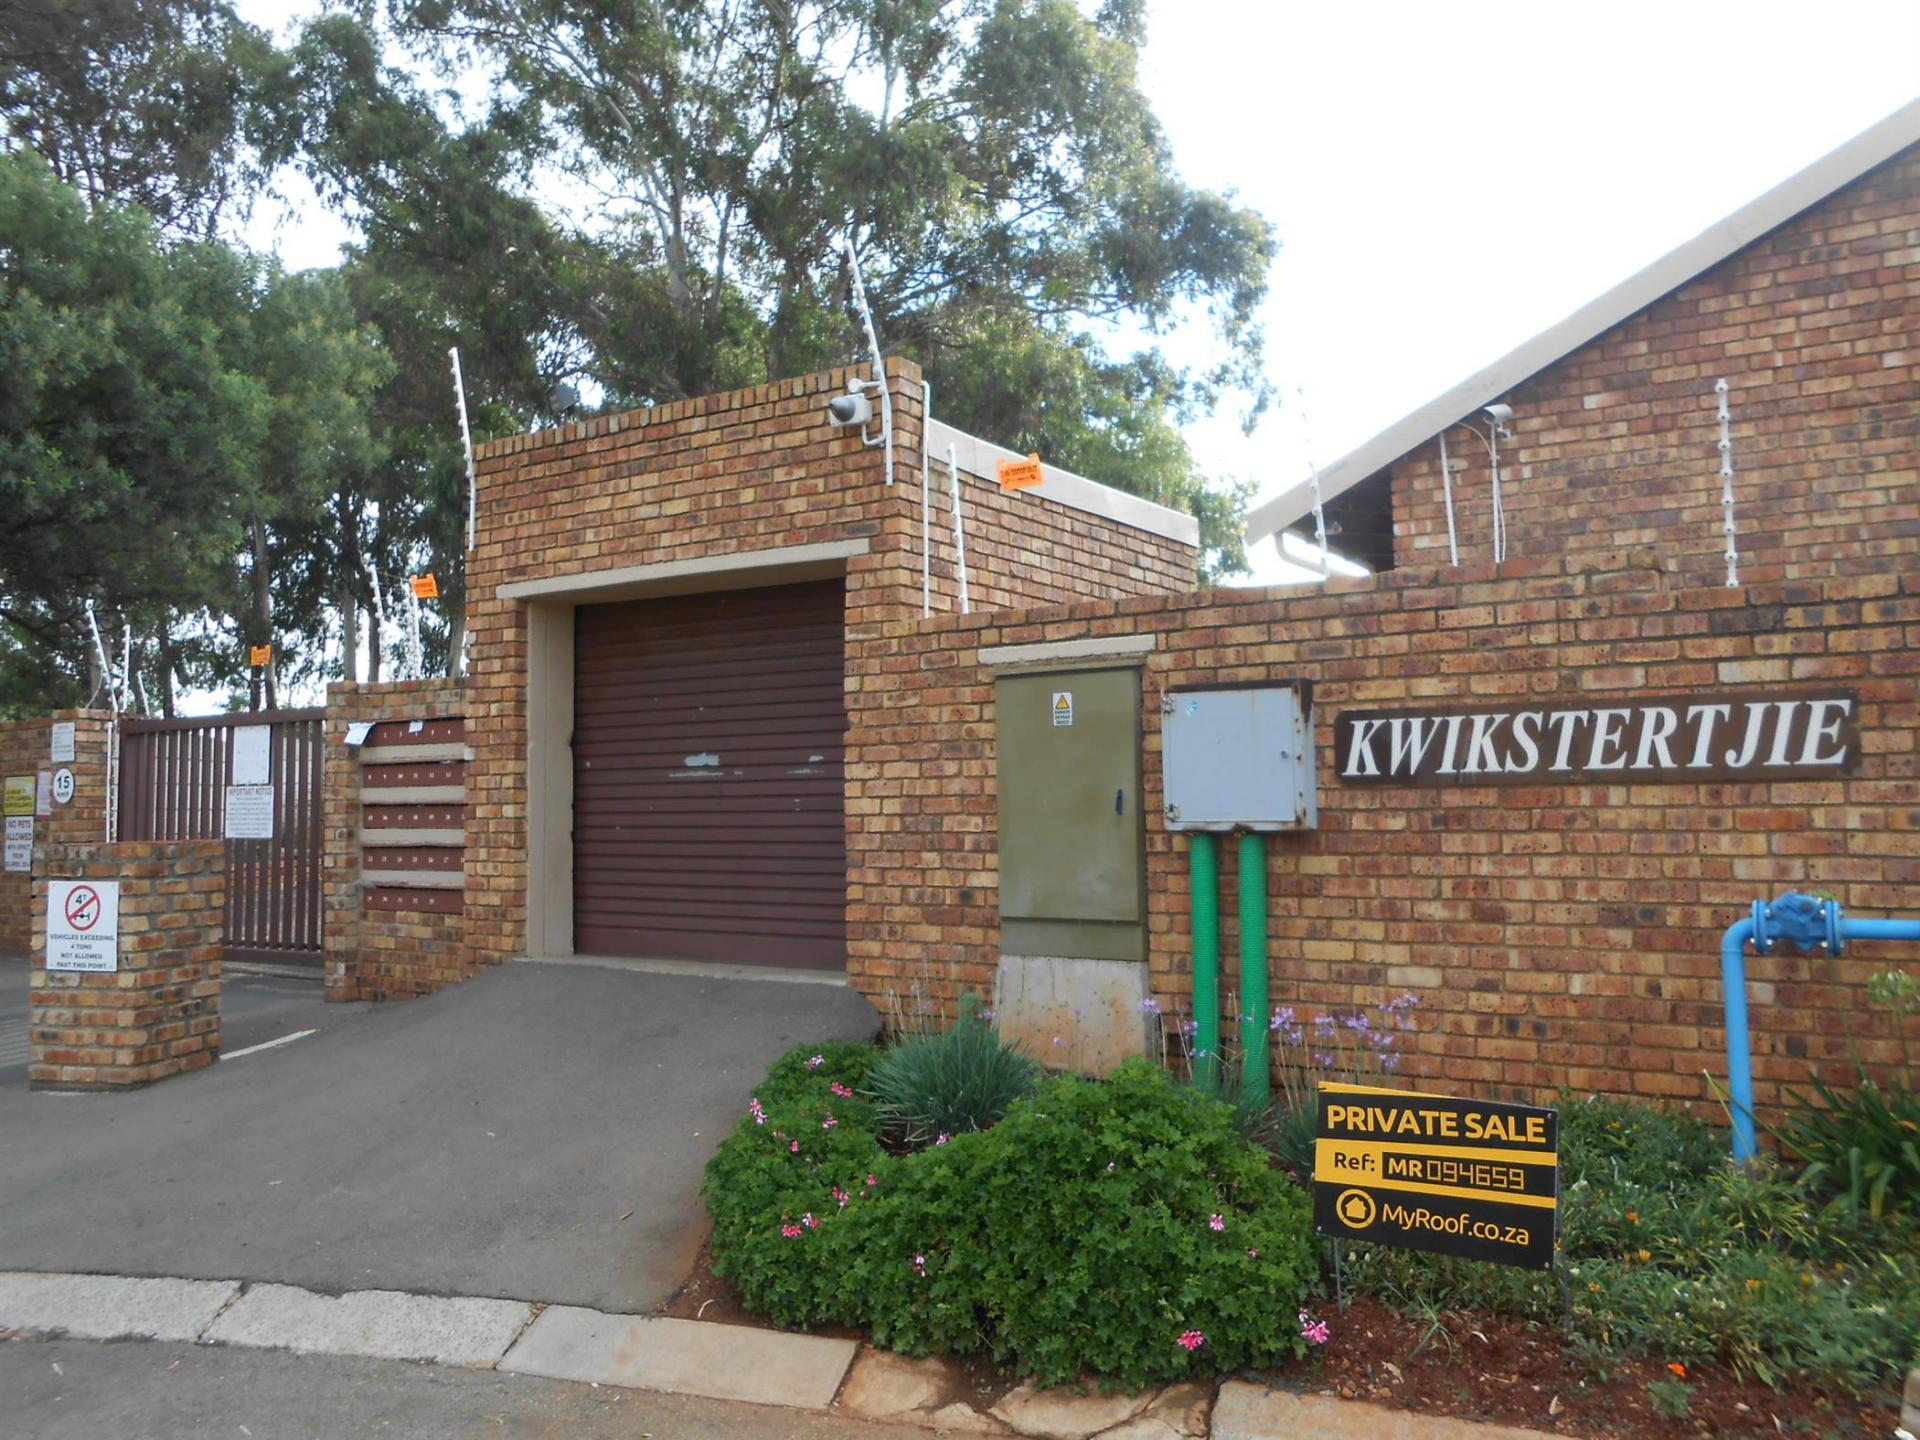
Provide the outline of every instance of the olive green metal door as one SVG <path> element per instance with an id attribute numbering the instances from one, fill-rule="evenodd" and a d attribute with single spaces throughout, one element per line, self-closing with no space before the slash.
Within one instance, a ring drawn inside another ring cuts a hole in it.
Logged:
<path id="1" fill-rule="evenodd" d="M 1136 960 L 1145 959 L 1140 770 L 1140 674 L 1135 668 L 1002 676 L 996 686 L 1002 950 L 1008 954 Z"/>

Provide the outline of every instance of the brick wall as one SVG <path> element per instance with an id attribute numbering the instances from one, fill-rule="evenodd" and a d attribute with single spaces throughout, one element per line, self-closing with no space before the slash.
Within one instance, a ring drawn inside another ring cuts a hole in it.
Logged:
<path id="1" fill-rule="evenodd" d="M 769 549 L 865 539 L 870 551 L 847 561 L 848 633 L 920 614 L 921 380 L 915 366 L 894 360 L 897 483 L 885 485 L 881 450 L 825 423 L 825 406 L 855 372 L 842 369 L 500 440 L 479 449 L 479 541 L 469 569 L 469 685 L 466 710 L 474 759 L 468 770 L 468 903 L 488 920 L 472 932 L 476 959 L 493 964 L 523 951 L 526 931 L 527 607 L 499 597 L 501 584 Z M 969 484 L 967 527 L 972 596 L 976 608 L 1162 591 L 1192 582 L 1194 552 L 1056 502 L 1005 496 L 975 477 Z M 949 537 L 935 551 L 943 598 L 956 592 Z"/>
<path id="2" fill-rule="evenodd" d="M 1920 147 L 1893 159 L 1510 392 L 1516 439 L 1501 446 L 1509 557 L 1529 559 L 1650 544 L 1691 579 L 1720 584 L 1725 575 L 1715 382 L 1729 381 L 1740 578 L 1749 583 L 1909 564 L 1920 543 L 1920 152 Z M 1430 441 L 1392 467 L 1396 563 L 1417 566 L 1444 562 L 1447 538 L 1436 445 Z M 1461 558 L 1477 565 L 1490 557 L 1489 478 L 1485 448 L 1459 430 L 1450 433 Z"/>
<path id="3" fill-rule="evenodd" d="M 29 1024 L 29 1081 L 34 1086 L 111 1089 L 137 1086 L 210 1064 L 220 1052 L 221 948 L 225 898 L 225 846 L 220 840 L 116 843 L 53 843 L 41 847 L 33 887 L 33 956 Z M 119 881 L 118 971 L 109 973 L 50 973 L 44 968 L 48 889 L 50 879 Z"/>
<path id="4" fill-rule="evenodd" d="M 75 797 L 66 806 L 54 805 L 50 816 L 35 819 L 34 844 L 104 839 L 109 716 L 101 712 L 68 709 L 46 717 L 0 725 L 0 776 L 33 775 L 58 768 L 50 760 L 50 727 L 57 721 L 73 721 L 76 731 L 74 762 L 65 765 L 75 773 Z M 30 874 L 0 872 L 0 951 L 27 951 L 31 940 L 32 883 Z"/>
<path id="5" fill-rule="evenodd" d="M 463 743 L 463 688 L 459 680 L 437 680 L 330 685 L 327 694 L 323 884 L 326 994 L 329 1000 L 387 999 L 426 994 L 472 975 L 476 966 L 468 944 L 462 890 L 426 885 L 373 885 L 362 878 L 410 861 L 428 861 L 437 877 L 443 861 L 459 868 L 463 851 L 436 835 L 424 844 L 378 846 L 381 829 L 461 833 L 466 806 L 441 799 L 419 804 L 367 803 L 366 787 L 392 777 L 369 774 L 367 756 L 425 746 L 436 752 Z M 432 761 L 423 768 L 448 771 L 445 782 L 458 783 L 465 761 Z M 374 725 L 361 747 L 346 744 L 348 725 L 363 722 Z M 417 777 L 440 784 L 443 776 Z"/>
<path id="6" fill-rule="evenodd" d="M 1920 572 L 1788 581 L 1736 590 L 1695 585 L 1645 550 L 1448 571 L 1410 570 L 1313 589 L 1226 591 L 886 626 L 850 644 L 850 927 L 853 983 L 876 997 L 929 974 L 944 992 L 991 991 L 998 950 L 993 676 L 975 660 L 979 646 L 1151 633 L 1159 648 L 1145 661 L 1144 769 L 1152 983 L 1171 1007 L 1191 996 L 1186 843 L 1161 828 L 1158 692 L 1173 685 L 1299 679 L 1315 682 L 1321 762 L 1321 829 L 1275 840 L 1270 860 L 1273 1002 L 1313 1011 L 1412 991 L 1421 997 L 1418 1074 L 1479 1091 L 1582 1089 L 1707 1100 L 1704 1072 L 1723 1073 L 1718 936 L 1756 898 L 1791 888 L 1831 888 L 1855 914 L 1920 909 Z M 1798 681 L 1848 684 L 1860 692 L 1864 758 L 1856 776 L 1816 783 L 1348 789 L 1330 771 L 1332 721 L 1342 710 L 1427 702 L 1605 696 Z M 1896 1041 L 1863 1004 L 1860 985 L 1876 963 L 1911 959 L 1894 948 L 1859 945 L 1842 960 L 1786 954 L 1751 959 L 1756 1091 L 1764 1105 L 1816 1063 L 1841 1076 L 1852 1043 L 1874 1064 L 1893 1060 Z M 1222 891 L 1226 985 L 1236 986 L 1232 861 Z"/>

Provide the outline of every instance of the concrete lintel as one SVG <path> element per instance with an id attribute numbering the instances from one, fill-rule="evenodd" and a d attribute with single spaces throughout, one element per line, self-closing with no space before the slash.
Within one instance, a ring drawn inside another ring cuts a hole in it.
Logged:
<path id="1" fill-rule="evenodd" d="M 1061 641 L 982 647 L 978 653 L 978 662 L 991 668 L 1028 667 L 1065 664 L 1073 662 L 1139 658 L 1157 650 L 1157 634 L 1142 634 Z"/>
<path id="2" fill-rule="evenodd" d="M 397 887 L 438 890 L 461 890 L 465 886 L 464 870 L 394 869 L 364 869 L 361 876 L 362 882 L 369 886 Z"/>
<path id="3" fill-rule="evenodd" d="M 460 848 L 464 846 L 465 838 L 463 829 L 456 827 L 378 827 L 362 829 L 359 833 L 361 847 L 429 847 Z"/>
<path id="4" fill-rule="evenodd" d="M 412 805 L 461 804 L 465 802 L 465 791 L 462 785 L 445 786 L 385 787 L 375 786 L 363 787 L 359 799 L 364 804 Z"/>
<path id="5" fill-rule="evenodd" d="M 471 747 L 461 742 L 452 742 L 412 745 L 374 746 L 361 747 L 356 753 L 361 764 L 421 763 L 432 761 L 470 761 L 475 757 Z"/>
<path id="6" fill-rule="evenodd" d="M 703 590 L 787 583 L 842 575 L 849 559 L 869 553 L 870 540 L 861 538 L 806 545 L 777 547 L 504 583 L 498 592 L 502 599 L 513 601 L 556 600 L 587 604 L 657 594 L 696 593 Z"/>

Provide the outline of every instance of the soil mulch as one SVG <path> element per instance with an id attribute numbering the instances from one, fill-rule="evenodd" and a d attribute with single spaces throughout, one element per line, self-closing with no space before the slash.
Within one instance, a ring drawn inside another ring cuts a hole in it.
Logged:
<path id="1" fill-rule="evenodd" d="M 1425 1413 L 1504 1423 L 1593 1440 L 1673 1440 L 1704 1435 L 1793 1437 L 1797 1440 L 1888 1440 L 1899 1418 L 1892 1393 L 1880 1398 L 1772 1389 L 1713 1367 L 1689 1367 L 1683 1382 L 1692 1388 L 1685 1418 L 1660 1413 L 1648 1385 L 1678 1379 L 1661 1359 L 1611 1360 L 1605 1380 L 1594 1378 L 1555 1336 L 1515 1319 L 1443 1313 L 1439 1330 L 1363 1297 L 1341 1312 L 1327 1305 L 1315 1312 L 1332 1321 L 1333 1337 L 1317 1356 L 1257 1377 L 1278 1388 L 1333 1394 Z"/>
<path id="2" fill-rule="evenodd" d="M 1692 1388 L 1685 1418 L 1660 1413 L 1648 1385 L 1678 1378 L 1658 1359 L 1613 1360 L 1604 1379 L 1596 1378 L 1552 1335 L 1517 1319 L 1444 1313 L 1439 1328 L 1407 1317 L 1373 1300 L 1360 1298 L 1342 1312 L 1327 1302 L 1315 1311 L 1332 1322 L 1333 1338 L 1308 1360 L 1244 1377 L 1280 1389 L 1337 1395 L 1421 1413 L 1523 1426 L 1585 1440 L 1691 1440 L 1695 1437 L 1785 1437 L 1789 1440 L 1888 1440 L 1898 1422 L 1898 1401 L 1891 1391 L 1880 1397 L 1832 1395 L 1806 1390 L 1775 1390 L 1712 1367 L 1690 1367 L 1684 1383 Z M 713 1273 L 710 1246 L 703 1242 L 689 1277 L 661 1312 L 668 1316 L 768 1329 L 774 1327 L 742 1306 L 731 1282 Z M 967 1387 L 982 1410 L 1013 1387 L 1012 1375 L 982 1356 L 965 1361 Z M 861 1331 L 825 1325 L 814 1333 L 863 1341 Z"/>

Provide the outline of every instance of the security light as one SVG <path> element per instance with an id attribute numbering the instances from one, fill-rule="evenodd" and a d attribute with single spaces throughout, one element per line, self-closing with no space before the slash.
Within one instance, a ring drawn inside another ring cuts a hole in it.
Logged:
<path id="1" fill-rule="evenodd" d="M 833 398 L 828 405 L 830 423 L 837 427 L 858 427 L 864 429 L 872 417 L 872 403 L 858 388 L 850 388 L 848 393 Z"/>

